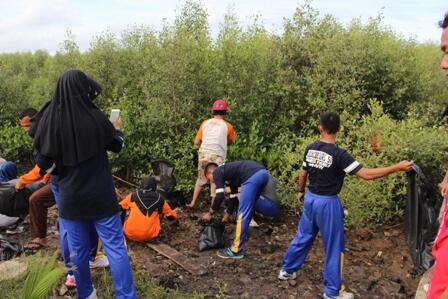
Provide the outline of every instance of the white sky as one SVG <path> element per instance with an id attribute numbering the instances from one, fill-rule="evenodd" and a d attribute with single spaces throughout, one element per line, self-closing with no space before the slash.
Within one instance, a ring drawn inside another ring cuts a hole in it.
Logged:
<path id="1" fill-rule="evenodd" d="M 65 37 L 67 29 L 71 30 L 81 50 L 87 50 L 93 37 L 109 29 L 113 32 L 118 33 L 133 25 L 147 25 L 157 30 L 161 28 L 164 18 L 171 23 L 185 1 L 179 0 L 19 0 L 0 0 L 0 52 L 31 51 L 38 49 L 46 49 L 53 54 Z M 334 15 L 345 24 L 358 17 L 364 21 L 381 13 L 384 17 L 384 24 L 389 25 L 397 32 L 402 34 L 406 37 L 412 37 L 421 42 L 429 41 L 438 42 L 441 33 L 437 23 L 448 9 L 448 0 L 315 0 L 311 3 L 321 14 L 328 13 Z M 229 5 L 233 5 L 234 10 L 243 24 L 250 23 L 250 17 L 259 14 L 264 25 L 269 29 L 281 32 L 284 18 L 290 18 L 298 5 L 303 4 L 304 0 L 231 0 L 202 0 L 209 15 L 209 22 L 213 37 L 217 32 Z"/>

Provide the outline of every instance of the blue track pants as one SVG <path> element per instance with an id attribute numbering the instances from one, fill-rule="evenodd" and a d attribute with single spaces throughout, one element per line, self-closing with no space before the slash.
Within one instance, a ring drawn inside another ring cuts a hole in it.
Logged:
<path id="1" fill-rule="evenodd" d="M 344 217 L 343 208 L 338 196 L 322 196 L 307 192 L 305 196 L 303 213 L 300 219 L 297 233 L 287 249 L 281 269 L 290 273 L 298 271 L 304 262 L 310 250 L 317 233 L 320 231 L 323 243 L 326 259 L 324 267 L 324 278 L 325 294 L 330 297 L 338 295 L 341 285 L 342 268 L 344 245 Z"/>
<path id="2" fill-rule="evenodd" d="M 109 261 L 115 293 L 115 298 L 121 299 L 136 298 L 136 293 L 133 281 L 130 263 L 125 244 L 122 226 L 119 214 L 115 214 L 111 216 L 96 220 L 73 220 L 60 218 L 60 220 L 67 233 L 71 261 L 76 267 L 75 274 L 78 298 L 81 299 L 88 297 L 92 292 L 93 288 L 89 266 L 89 255 L 92 247 L 90 233 L 92 229 L 96 230 Z"/>
<path id="3" fill-rule="evenodd" d="M 271 217 L 277 216 L 281 212 L 281 208 L 279 204 L 259 196 L 268 181 L 268 171 L 264 169 L 254 174 L 242 184 L 238 209 L 238 213 L 236 227 L 235 238 L 231 247 L 230 248 L 233 252 L 238 253 L 243 251 L 251 219 L 255 210 L 260 213 L 266 216 Z"/>
<path id="4" fill-rule="evenodd" d="M 67 273 L 73 275 L 72 267 L 73 269 L 73 264 L 70 260 L 70 252 L 68 244 L 68 235 L 67 231 L 64 226 L 63 222 L 59 219 L 59 226 L 60 246 L 61 254 L 65 265 L 71 269 Z M 90 232 L 89 236 L 91 237 L 90 242 L 92 246 L 90 250 L 89 259 L 90 261 L 94 261 L 97 254 L 98 248 L 98 236 L 93 226 Z M 60 204 L 60 195 L 58 185 L 52 182 L 51 183 L 51 189 L 54 195 L 57 208 Z"/>

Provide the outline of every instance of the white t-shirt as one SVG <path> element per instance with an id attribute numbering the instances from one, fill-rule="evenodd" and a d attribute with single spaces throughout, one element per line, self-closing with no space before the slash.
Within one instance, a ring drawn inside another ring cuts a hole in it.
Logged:
<path id="1" fill-rule="evenodd" d="M 224 158 L 225 159 L 227 154 L 228 140 L 233 140 L 234 133 L 232 127 L 229 123 L 222 119 L 213 118 L 207 120 L 202 123 L 198 133 L 202 135 L 200 139 L 202 140 L 201 145 L 199 151 L 215 154 Z"/>

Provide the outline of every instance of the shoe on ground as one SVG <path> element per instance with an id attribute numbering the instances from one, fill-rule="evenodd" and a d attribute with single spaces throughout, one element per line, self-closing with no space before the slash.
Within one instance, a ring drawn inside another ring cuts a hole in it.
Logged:
<path id="1" fill-rule="evenodd" d="M 249 228 L 250 227 L 256 228 L 259 227 L 259 224 L 253 219 L 252 218 L 249 224 Z"/>
<path id="2" fill-rule="evenodd" d="M 17 225 L 17 226 L 9 228 L 6 230 L 6 234 L 12 235 L 19 234 L 23 233 L 24 231 L 25 230 L 23 225 Z"/>
<path id="3" fill-rule="evenodd" d="M 76 287 L 76 281 L 74 275 L 68 274 L 66 278 L 65 285 L 70 288 L 71 287 Z"/>
<path id="4" fill-rule="evenodd" d="M 330 297 L 324 293 L 323 296 L 324 299 L 354 299 L 354 294 L 349 292 L 344 291 L 337 296 Z"/>
<path id="5" fill-rule="evenodd" d="M 222 258 L 229 259 L 227 258 L 236 259 L 241 259 L 245 256 L 244 255 L 243 253 L 235 253 L 229 248 L 226 248 L 219 250 L 217 253 L 218 256 Z"/>
<path id="6" fill-rule="evenodd" d="M 292 280 L 296 279 L 297 275 L 297 272 L 288 273 L 287 271 L 281 270 L 280 271 L 278 277 L 278 279 L 283 280 Z"/>
<path id="7" fill-rule="evenodd" d="M 108 256 L 102 255 L 98 257 L 93 261 L 89 261 L 89 265 L 91 269 L 98 268 L 105 268 L 109 266 L 109 261 L 107 257 Z"/>
<path id="8" fill-rule="evenodd" d="M 95 287 L 92 292 L 86 299 L 98 299 Z"/>

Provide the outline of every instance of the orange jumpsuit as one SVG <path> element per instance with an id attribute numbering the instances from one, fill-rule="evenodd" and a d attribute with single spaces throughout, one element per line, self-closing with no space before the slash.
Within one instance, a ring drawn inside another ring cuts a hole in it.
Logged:
<path id="1" fill-rule="evenodd" d="M 138 241 L 148 241 L 153 239 L 159 236 L 160 232 L 160 215 L 158 210 L 153 211 L 150 215 L 145 215 L 141 212 L 136 203 L 131 201 L 132 193 L 119 203 L 121 207 L 126 210 L 130 209 L 129 215 L 124 224 L 124 232 L 127 237 L 131 240 Z M 177 219 L 177 213 L 171 209 L 169 205 L 165 202 L 163 206 L 162 213 L 167 218 L 175 220 Z"/>

